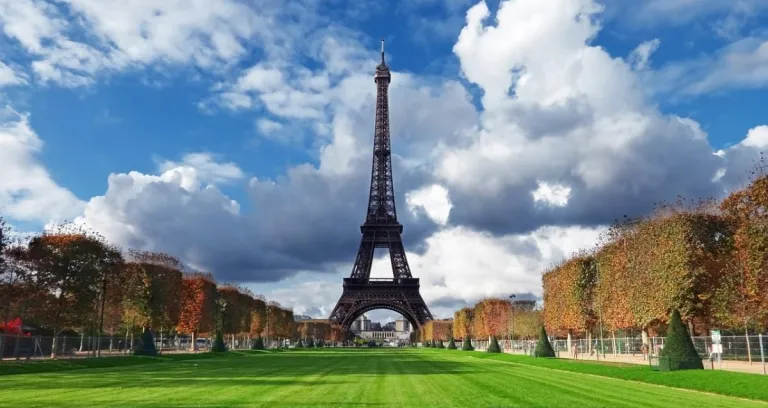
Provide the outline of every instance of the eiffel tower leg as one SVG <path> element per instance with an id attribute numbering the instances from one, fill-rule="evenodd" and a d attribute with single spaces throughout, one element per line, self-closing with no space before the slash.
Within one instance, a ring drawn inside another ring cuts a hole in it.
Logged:
<path id="1" fill-rule="evenodd" d="M 389 249 L 390 255 L 390 259 L 394 276 L 396 279 L 405 278 L 411 278 L 412 276 L 407 260 L 403 244 L 399 234 L 398 233 L 396 238 L 390 237 Z"/>
<path id="2" fill-rule="evenodd" d="M 350 277 L 355 278 L 368 279 L 370 275 L 375 248 L 374 237 L 364 234 L 359 247 L 352 273 Z"/>

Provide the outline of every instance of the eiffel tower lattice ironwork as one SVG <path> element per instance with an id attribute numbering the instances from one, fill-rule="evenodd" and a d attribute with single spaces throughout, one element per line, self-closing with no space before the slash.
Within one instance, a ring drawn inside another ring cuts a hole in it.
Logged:
<path id="1" fill-rule="evenodd" d="M 343 330 L 348 331 L 354 320 L 367 311 L 378 309 L 388 309 L 399 313 L 409 320 L 414 328 L 418 328 L 433 318 L 419 291 L 419 279 L 412 276 L 407 260 L 401 236 L 403 227 L 397 220 L 392 174 L 388 98 L 388 87 L 391 80 L 391 73 L 384 59 L 384 40 L 381 42 L 381 62 L 376 68 L 374 79 L 377 86 L 376 109 L 371 181 L 366 219 L 365 223 L 360 226 L 362 237 L 353 269 L 350 277 L 344 279 L 343 292 L 330 317 L 331 321 L 341 326 Z M 390 256 L 394 279 L 371 279 L 370 274 L 375 248 L 388 248 Z"/>

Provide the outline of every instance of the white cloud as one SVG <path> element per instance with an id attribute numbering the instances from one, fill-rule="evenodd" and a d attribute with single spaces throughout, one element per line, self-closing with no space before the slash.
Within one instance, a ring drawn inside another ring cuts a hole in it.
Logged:
<path id="1" fill-rule="evenodd" d="M 571 191 L 570 187 L 561 185 L 543 182 L 539 182 L 538 187 L 532 194 L 534 201 L 543 203 L 543 204 L 556 207 L 562 207 L 567 206 Z"/>
<path id="2" fill-rule="evenodd" d="M 70 219 L 81 212 L 84 204 L 71 192 L 57 184 L 40 161 L 39 156 L 44 144 L 31 127 L 28 114 L 21 114 L 6 106 L 0 110 L 0 183 L 0 212 L 11 219 L 43 223 Z"/>
<path id="3" fill-rule="evenodd" d="M 446 225 L 452 205 L 448 196 L 449 191 L 440 185 L 434 184 L 422 188 L 418 190 L 410 192 L 406 194 L 406 202 L 410 211 L 416 213 L 419 209 L 423 209 L 428 217 L 440 225 Z"/>
<path id="4" fill-rule="evenodd" d="M 182 162 L 164 161 L 159 164 L 159 170 L 163 173 L 167 173 L 174 170 L 181 171 L 193 170 L 196 176 L 200 181 L 208 183 L 226 183 L 243 179 L 245 175 L 241 169 L 234 163 L 220 163 L 216 161 L 214 155 L 207 153 L 191 153 L 183 155 Z"/>
<path id="5" fill-rule="evenodd" d="M 140 68 L 153 64 L 190 64 L 211 71 L 226 69 L 245 55 L 247 46 L 256 45 L 269 55 L 285 53 L 280 49 L 291 36 L 285 36 L 288 30 L 275 30 L 275 12 L 281 9 L 303 13 L 301 7 L 277 8 L 272 0 L 259 0 L 255 8 L 235 0 L 203 1 L 168 0 L 164 1 L 130 0 L 68 0 L 55 4 L 41 0 L 0 0 L 0 19 L 5 35 L 18 41 L 19 45 L 34 57 L 31 68 L 40 79 L 72 87 L 92 84 L 95 76 L 117 70 Z M 76 34 L 85 31 L 88 42 L 82 42 Z"/>
<path id="6" fill-rule="evenodd" d="M 657 50 L 661 43 L 661 42 L 658 38 L 641 43 L 640 45 L 633 50 L 629 57 L 629 61 L 635 70 L 645 70 L 649 65 L 651 55 Z"/>
<path id="7" fill-rule="evenodd" d="M 270 134 L 280 130 L 284 127 L 281 123 L 272 120 L 266 119 L 258 119 L 257 122 L 257 127 L 259 131 L 264 134 Z"/>
<path id="8" fill-rule="evenodd" d="M 16 71 L 12 68 L 4 63 L 5 62 L 0 61 L 0 88 L 5 86 L 26 84 L 27 82 L 24 74 Z"/>

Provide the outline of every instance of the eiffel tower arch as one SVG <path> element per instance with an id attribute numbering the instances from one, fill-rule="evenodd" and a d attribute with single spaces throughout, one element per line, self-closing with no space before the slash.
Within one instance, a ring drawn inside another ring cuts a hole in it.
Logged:
<path id="1" fill-rule="evenodd" d="M 419 279 L 412 276 L 407 260 L 401 236 L 404 227 L 397 220 L 392 174 L 390 133 L 388 103 L 388 87 L 391 80 L 391 74 L 384 58 L 384 43 L 382 39 L 381 62 L 376 68 L 374 79 L 377 86 L 374 139 L 372 161 L 372 171 L 366 220 L 360 228 L 362 237 L 350 278 L 344 278 L 342 294 L 331 314 L 330 320 L 348 331 L 352 323 L 362 314 L 375 309 L 387 309 L 399 313 L 408 320 L 414 328 L 419 328 L 433 318 L 419 291 Z M 388 248 L 394 279 L 371 279 L 370 274 L 375 248 Z"/>

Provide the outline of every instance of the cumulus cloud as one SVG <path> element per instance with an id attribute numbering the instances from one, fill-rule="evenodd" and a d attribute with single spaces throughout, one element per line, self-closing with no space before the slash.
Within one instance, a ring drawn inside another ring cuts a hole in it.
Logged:
<path id="1" fill-rule="evenodd" d="M 29 115 L 20 113 L 7 106 L 0 109 L 0 181 L 0 213 L 12 219 L 42 223 L 70 219 L 81 212 L 84 205 L 72 192 L 58 185 L 40 161 L 39 156 L 44 146 L 42 141 L 31 127 Z"/>
<path id="2" fill-rule="evenodd" d="M 234 163 L 218 163 L 213 155 L 209 153 L 190 153 L 183 156 L 181 162 L 164 161 L 159 164 L 160 171 L 164 173 L 176 169 L 180 169 L 193 170 L 200 181 L 210 183 L 226 183 L 239 180 L 244 177 L 244 172 Z"/>

